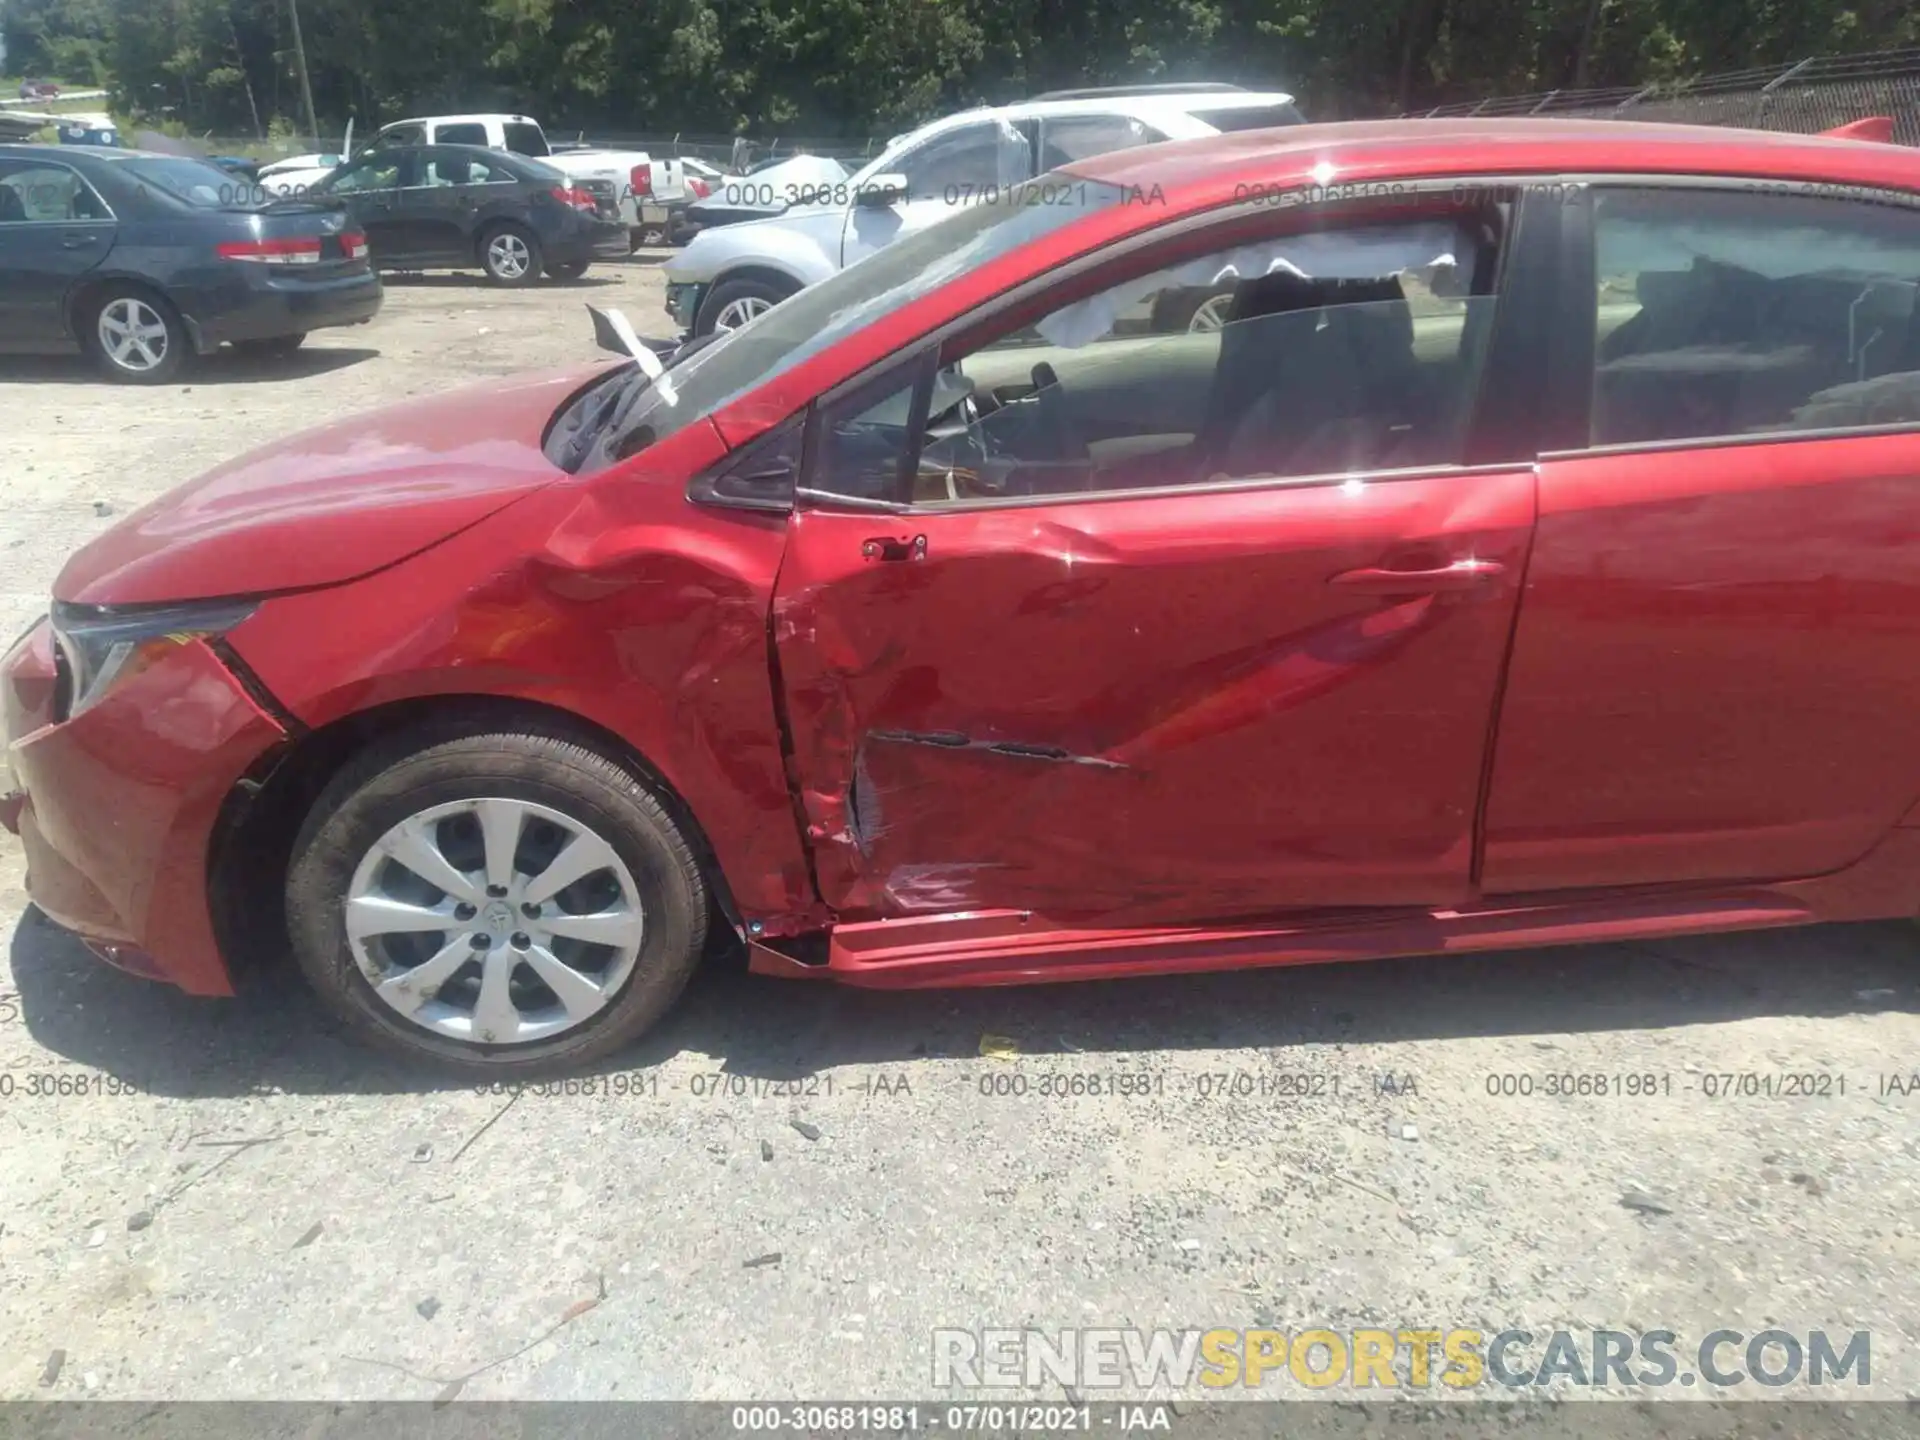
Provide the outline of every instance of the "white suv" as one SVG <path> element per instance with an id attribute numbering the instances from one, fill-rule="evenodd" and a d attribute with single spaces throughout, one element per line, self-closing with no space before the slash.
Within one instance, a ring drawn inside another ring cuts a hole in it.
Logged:
<path id="1" fill-rule="evenodd" d="M 704 230 L 665 266 L 668 312 L 695 336 L 738 326 L 812 283 L 971 202 L 1076 160 L 1138 145 L 1302 122 L 1290 95 L 1222 85 L 1168 85 L 1054 92 L 1019 104 L 968 111 L 936 121 L 891 142 L 880 156 L 840 185 L 789 187 L 793 193 L 762 195 L 753 176 L 720 182 L 712 198 L 722 206 L 785 205 L 777 216 Z"/>

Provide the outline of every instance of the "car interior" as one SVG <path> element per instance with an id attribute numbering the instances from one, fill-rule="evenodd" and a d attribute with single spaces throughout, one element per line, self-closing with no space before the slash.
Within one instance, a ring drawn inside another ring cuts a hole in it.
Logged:
<path id="1" fill-rule="evenodd" d="M 1593 413 L 1593 442 L 1603 444 L 1920 420 L 1920 327 L 1914 324 L 1916 284 L 1912 281 L 1812 274 L 1771 277 L 1701 256 L 1685 271 L 1643 271 L 1631 279 L 1633 303 L 1602 306 Z"/>
<path id="2" fill-rule="evenodd" d="M 109 218 L 104 206 L 89 187 L 67 170 L 42 168 L 18 170 L 0 177 L 0 223 L 39 221 L 46 222 L 103 220 Z"/>
<path id="3" fill-rule="evenodd" d="M 1156 488 L 1271 476 L 1311 476 L 1451 463 L 1460 453 L 1482 352 L 1490 332 L 1499 214 L 1448 224 L 1437 242 L 1431 226 L 1407 226 L 1404 238 L 1339 249 L 1282 242 L 1208 259 L 1120 284 L 949 363 L 942 369 L 929 408 L 912 493 L 918 503 Z M 819 461 L 825 487 L 887 499 L 896 483 L 910 395 L 896 394 L 832 428 Z M 1229 295 L 1220 329 L 1155 332 L 1164 297 L 1181 291 Z"/>

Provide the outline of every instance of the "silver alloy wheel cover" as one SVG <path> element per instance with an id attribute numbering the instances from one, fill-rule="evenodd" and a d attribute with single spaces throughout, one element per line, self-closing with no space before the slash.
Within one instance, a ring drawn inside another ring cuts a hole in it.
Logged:
<path id="1" fill-rule="evenodd" d="M 585 1023 L 612 1001 L 633 973 L 644 934 L 644 913 L 632 873 L 611 845 L 579 821 L 547 806 L 503 797 L 478 797 L 430 807 L 403 820 L 374 843 L 355 869 L 344 904 L 346 931 L 354 961 L 377 997 L 410 1024 L 468 1044 L 522 1045 L 553 1038 Z M 441 820 L 471 816 L 483 836 L 486 861 L 483 871 L 463 872 L 442 852 L 435 833 Z M 528 819 L 546 821 L 571 837 L 536 875 L 520 872 L 514 860 Z M 609 874 L 621 892 L 619 905 L 584 914 L 564 911 L 554 898 L 575 882 Z M 442 892 L 432 906 L 394 896 L 379 883 L 389 860 Z M 410 967 L 396 966 L 375 942 L 394 935 L 438 935 L 431 955 Z M 553 950 L 556 937 L 603 946 L 614 952 L 598 974 L 575 968 Z M 529 1014 L 517 1008 L 509 986 L 523 966 L 559 1001 Z M 469 1007 L 441 998 L 440 990 L 472 962 L 481 969 L 478 993 Z"/>
<path id="2" fill-rule="evenodd" d="M 111 301 L 100 311 L 96 324 L 98 338 L 105 352 L 116 366 L 131 372 L 142 373 L 155 369 L 164 362 L 171 342 L 165 323 L 157 312 L 137 297 L 126 296 Z"/>
<path id="3" fill-rule="evenodd" d="M 773 308 L 775 303 L 759 296 L 744 296 L 731 301 L 721 308 L 715 318 L 715 331 L 731 331 L 742 326 Z"/>
<path id="4" fill-rule="evenodd" d="M 1226 314 L 1232 298 L 1231 294 L 1221 294 L 1210 297 L 1197 308 L 1189 322 L 1188 333 L 1210 333 L 1220 330 L 1226 322 Z"/>
<path id="5" fill-rule="evenodd" d="M 493 272 L 503 278 L 518 279 L 527 273 L 531 264 L 531 253 L 525 241 L 512 232 L 503 232 L 493 237 L 488 246 L 488 265 Z"/>

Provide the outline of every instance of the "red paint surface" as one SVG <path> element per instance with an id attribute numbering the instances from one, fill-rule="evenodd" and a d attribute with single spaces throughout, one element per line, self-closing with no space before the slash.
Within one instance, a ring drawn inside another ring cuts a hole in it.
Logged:
<path id="1" fill-rule="evenodd" d="M 10 761 L 28 797 L 19 817 L 33 900 L 48 916 L 92 940 L 127 945 L 148 953 L 159 975 L 192 994 L 231 994 L 231 983 L 215 943 L 204 865 L 215 821 L 228 792 L 256 758 L 284 737 L 278 725 L 262 714 L 204 643 L 192 642 L 125 681 L 106 701 L 64 724 L 52 724 L 50 714 L 25 710 L 17 697 L 45 692 L 54 670 L 49 630 L 44 625 L 10 657 L 0 685 L 5 694 Z"/>
<path id="2" fill-rule="evenodd" d="M 891 563 L 866 557 L 862 541 L 885 530 L 873 517 L 808 513 L 794 520 L 776 602 L 776 630 L 793 744 L 824 899 L 844 912 L 871 915 L 1019 906 L 1066 918 L 1168 923 L 1314 904 L 1445 904 L 1469 894 L 1473 827 L 1492 707 L 1532 521 L 1533 475 L 1525 471 L 914 515 L 927 557 Z M 1423 568 L 1472 557 L 1504 566 L 1469 593 L 1370 595 L 1334 581 L 1356 567 Z M 994 742 L 1054 747 L 1065 759 L 994 752 Z M 964 738 L 965 748 L 896 737 Z"/>
<path id="3" fill-rule="evenodd" d="M 1484 883 L 1490 893 L 1696 880 L 1775 879 L 1836 871 L 1862 857 L 1920 796 L 1920 436 L 1884 435 L 1554 460 L 1540 467 L 1540 519 L 1500 726 L 1488 812 Z"/>
<path id="4" fill-rule="evenodd" d="M 139 509 L 73 556 L 54 584 L 55 597 L 80 603 L 121 605 L 285 591 L 347 580 L 395 563 L 562 476 L 540 453 L 540 438 L 554 410 L 604 365 L 509 380 L 372 412 L 291 437 L 228 462 Z"/>

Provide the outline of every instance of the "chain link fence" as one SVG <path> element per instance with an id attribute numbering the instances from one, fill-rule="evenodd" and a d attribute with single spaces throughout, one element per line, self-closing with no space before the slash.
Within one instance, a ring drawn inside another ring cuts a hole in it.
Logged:
<path id="1" fill-rule="evenodd" d="M 1920 47 L 1847 56 L 1808 58 L 1789 65 L 1750 69 L 1691 80 L 1612 89 L 1561 90 L 1451 104 L 1416 113 L 1425 116 L 1546 116 L 1675 122 L 1815 133 L 1865 118 L 1891 117 L 1895 142 L 1920 146 Z"/>

